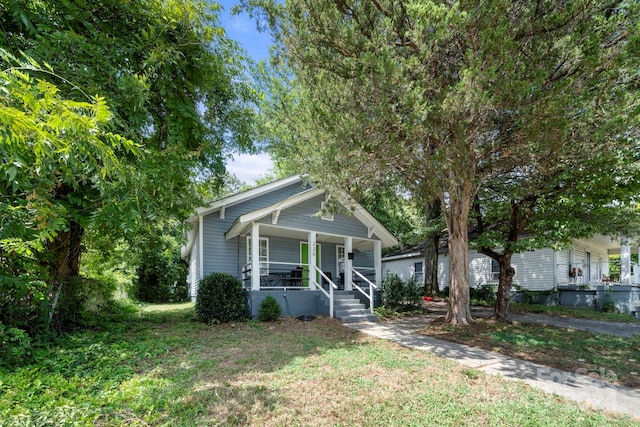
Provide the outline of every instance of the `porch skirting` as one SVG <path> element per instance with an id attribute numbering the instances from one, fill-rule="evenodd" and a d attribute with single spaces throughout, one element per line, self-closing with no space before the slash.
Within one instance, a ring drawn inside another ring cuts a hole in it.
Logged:
<path id="1" fill-rule="evenodd" d="M 279 303 L 281 310 L 281 316 L 322 315 L 329 316 L 329 307 L 322 295 L 320 291 L 302 290 L 243 290 L 247 311 L 247 315 L 253 318 L 257 318 L 262 301 L 269 295 L 273 297 Z"/>

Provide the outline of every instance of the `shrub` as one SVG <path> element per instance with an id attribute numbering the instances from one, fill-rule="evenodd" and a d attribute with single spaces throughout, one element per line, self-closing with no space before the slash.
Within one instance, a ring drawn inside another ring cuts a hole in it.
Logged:
<path id="1" fill-rule="evenodd" d="M 200 321 L 211 323 L 222 323 L 234 321 L 244 320 L 246 316 L 246 311 L 241 282 L 233 276 L 223 273 L 213 273 L 203 278 L 200 282 L 195 307 L 196 315 Z"/>
<path id="2" fill-rule="evenodd" d="M 383 282 L 382 303 L 385 308 L 398 311 L 405 311 L 414 309 L 419 307 L 421 303 L 421 289 L 413 278 L 406 283 L 396 275 L 388 275 Z"/>
<path id="3" fill-rule="evenodd" d="M 485 284 L 476 288 L 470 288 L 470 299 L 472 300 L 472 304 L 477 305 L 491 305 L 495 304 L 496 300 L 496 286 Z"/>
<path id="4" fill-rule="evenodd" d="M 11 368 L 19 366 L 25 363 L 31 354 L 31 339 L 24 330 L 6 326 L 0 323 L 0 366 Z"/>
<path id="5" fill-rule="evenodd" d="M 276 300 L 273 296 L 269 295 L 261 302 L 258 315 L 258 319 L 265 322 L 274 321 L 278 320 L 281 314 L 281 308 Z"/>

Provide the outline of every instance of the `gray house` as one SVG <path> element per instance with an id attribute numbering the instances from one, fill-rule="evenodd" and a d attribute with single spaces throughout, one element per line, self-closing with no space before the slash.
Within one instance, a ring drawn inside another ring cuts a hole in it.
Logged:
<path id="1" fill-rule="evenodd" d="M 249 314 L 256 317 L 261 301 L 268 295 L 274 296 L 281 306 L 283 316 L 314 315 L 321 314 L 338 317 L 345 321 L 353 321 L 370 318 L 373 312 L 374 291 L 380 288 L 382 280 L 382 248 L 397 245 L 397 239 L 367 211 L 345 194 L 329 194 L 298 175 L 277 181 L 215 201 L 206 207 L 199 208 L 189 222 L 193 224 L 187 244 L 182 250 L 182 257 L 189 262 L 188 286 L 190 298 L 195 301 L 200 280 L 212 272 L 225 272 L 242 281 Z M 324 208 L 331 196 L 338 206 L 332 214 Z"/>

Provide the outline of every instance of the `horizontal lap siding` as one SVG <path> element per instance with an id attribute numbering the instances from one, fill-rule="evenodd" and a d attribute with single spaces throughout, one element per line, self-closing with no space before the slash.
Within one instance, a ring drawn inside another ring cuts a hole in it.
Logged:
<path id="1" fill-rule="evenodd" d="M 383 278 L 387 276 L 388 274 L 395 275 L 404 280 L 409 280 L 415 273 L 415 263 L 420 262 L 424 263 L 425 261 L 424 257 L 413 257 L 394 260 L 388 261 L 383 262 Z"/>
<path id="2" fill-rule="evenodd" d="M 542 249 L 512 255 L 512 265 L 517 272 L 512 282 L 528 290 L 536 291 L 548 290 L 554 288 L 554 259 L 553 250 L 549 249 Z M 470 251 L 469 258 L 469 282 L 470 286 L 475 287 L 485 284 L 497 284 L 497 280 L 491 280 L 491 259 L 487 256 L 474 251 Z M 438 267 L 438 282 L 441 289 L 450 285 L 449 264 L 449 254 L 439 256 Z"/>
<path id="3" fill-rule="evenodd" d="M 513 283 L 523 287 L 524 289 L 534 291 L 545 291 L 555 288 L 554 278 L 555 260 L 553 249 L 547 248 L 515 254 L 512 256 L 512 264 L 516 271 L 516 274 L 513 279 Z"/>
<path id="4" fill-rule="evenodd" d="M 368 228 L 353 216 L 334 214 L 334 221 L 323 220 L 317 215 L 321 207 L 321 203 L 325 200 L 325 196 L 320 196 L 283 210 L 280 214 L 278 220 L 278 226 L 302 230 L 312 230 L 321 233 L 349 236 L 363 238 L 368 238 Z M 265 224 L 271 224 L 271 215 L 259 221 Z"/>
<path id="5" fill-rule="evenodd" d="M 204 229 L 203 239 L 204 243 L 203 258 L 204 276 L 214 272 L 223 272 L 241 279 L 241 268 L 246 262 L 246 248 L 245 237 L 241 236 L 227 240 L 224 234 L 238 217 L 246 213 L 268 206 L 305 190 L 297 183 L 278 190 L 262 195 L 227 208 L 225 212 L 225 218 L 221 220 L 219 210 L 203 217 Z"/>

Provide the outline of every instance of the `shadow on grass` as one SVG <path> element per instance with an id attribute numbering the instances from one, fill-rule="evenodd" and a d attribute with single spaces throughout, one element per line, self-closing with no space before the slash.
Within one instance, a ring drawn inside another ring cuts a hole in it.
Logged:
<path id="1" fill-rule="evenodd" d="M 293 403 L 279 391 L 279 384 L 270 384 L 267 375 L 289 366 L 304 365 L 301 361 L 332 349 L 356 345 L 363 338 L 333 319 L 321 318 L 308 322 L 287 318 L 271 323 L 244 322 L 218 325 L 207 325 L 195 320 L 192 305 L 177 305 L 163 308 L 149 307 L 124 319 L 124 323 L 98 330 L 73 333 L 62 337 L 56 342 L 40 348 L 35 355 L 35 362 L 12 372 L 3 372 L 0 386 L 0 418 L 8 425 L 41 424 L 62 425 L 66 424 L 91 425 L 152 424 L 193 425 L 195 419 L 205 423 L 239 425 L 247 424 L 253 416 L 265 414 Z"/>

